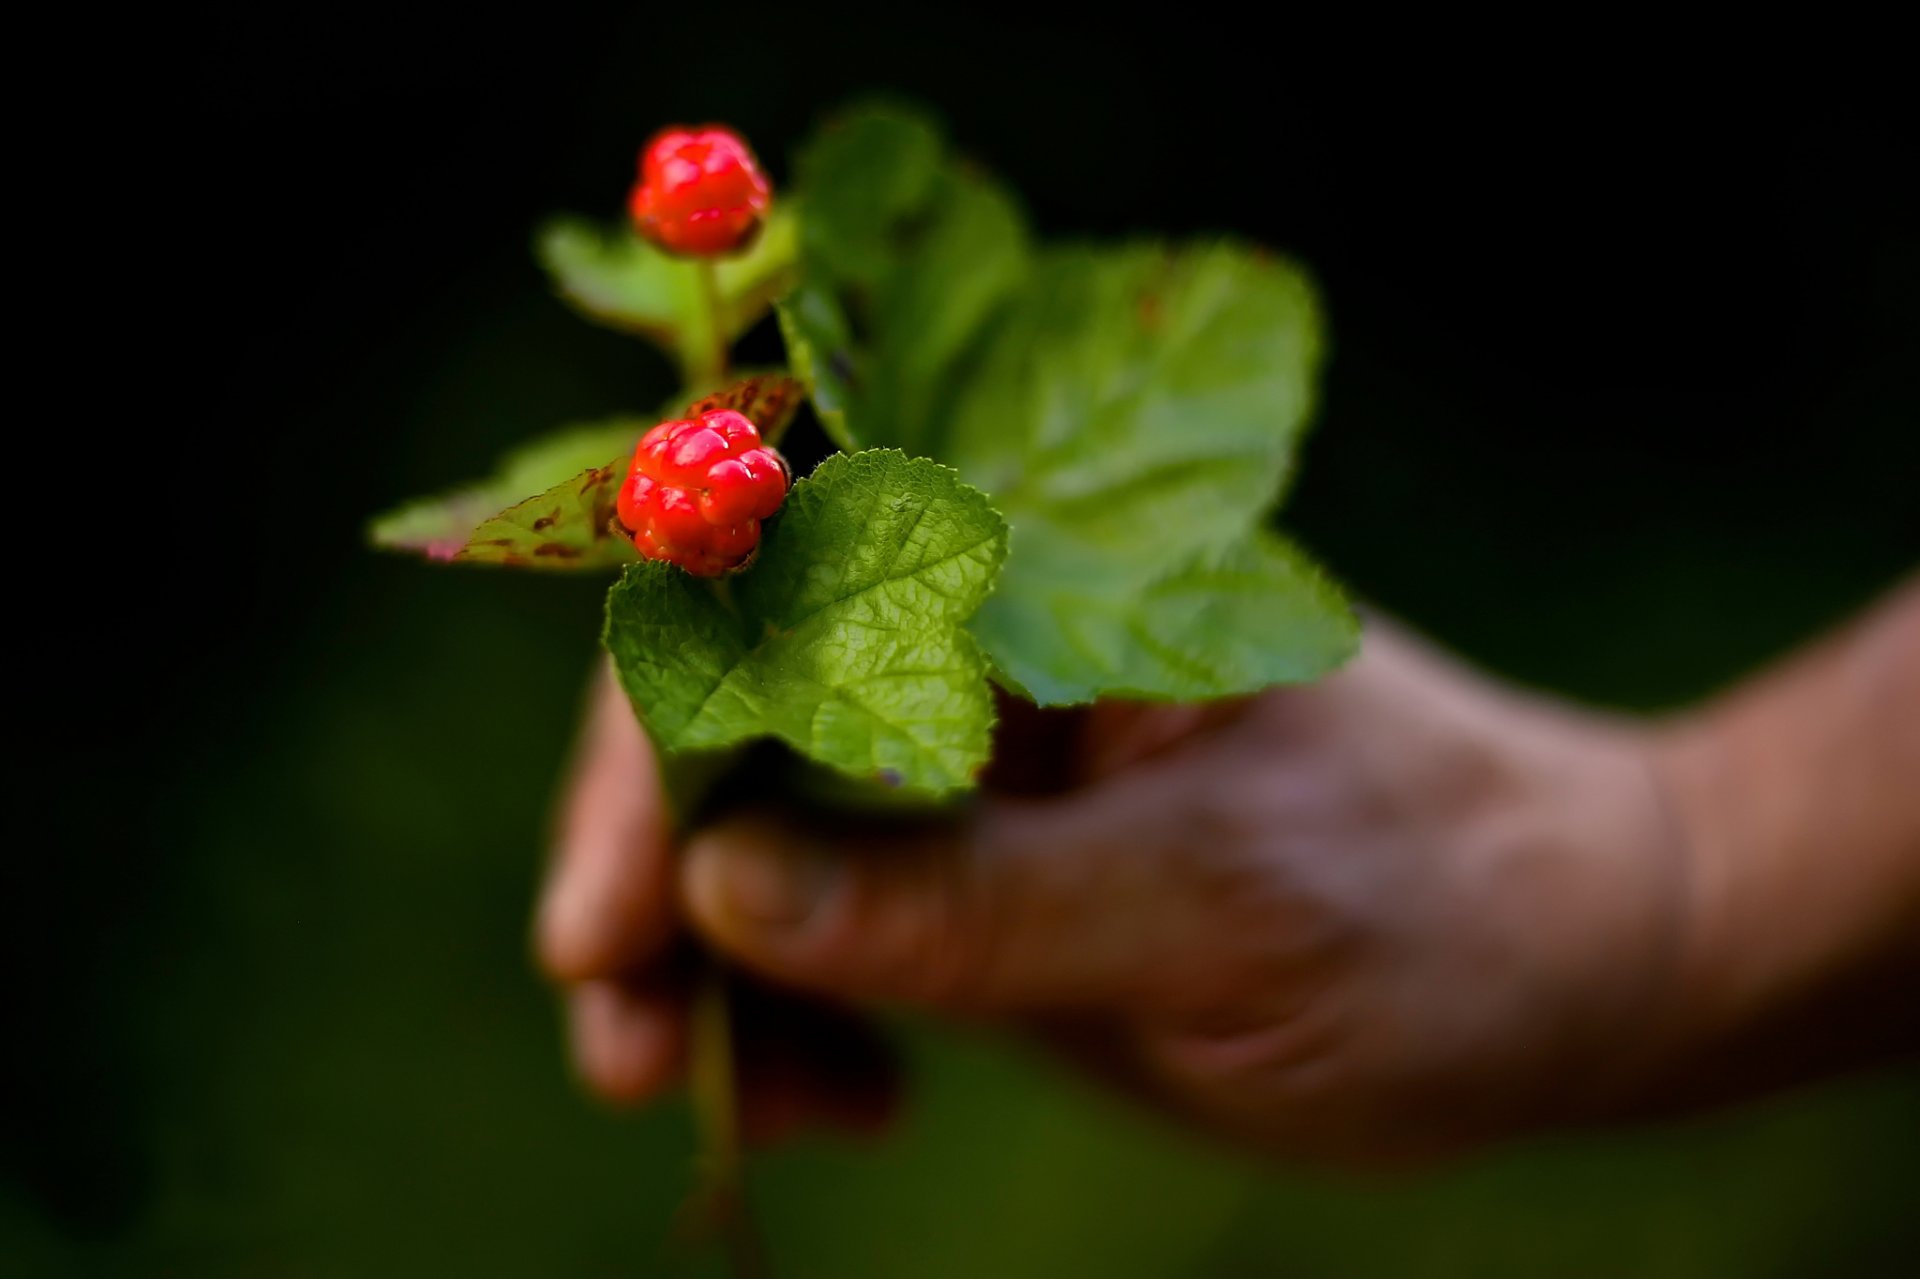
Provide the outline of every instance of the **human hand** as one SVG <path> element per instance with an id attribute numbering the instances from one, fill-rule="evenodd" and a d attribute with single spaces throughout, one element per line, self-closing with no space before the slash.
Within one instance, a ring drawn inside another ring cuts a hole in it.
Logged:
<path id="1" fill-rule="evenodd" d="M 589 1085 L 614 1100 L 642 1101 L 675 1083 L 684 1051 L 684 1005 L 674 955 L 686 930 L 769 984 L 743 1016 L 748 1126 L 765 1137 L 811 1117 L 869 1129 L 883 1120 L 893 1095 L 883 1059 L 846 1004 L 910 1004 L 1027 1031 L 1136 1097 L 1205 1130 L 1273 1152 L 1367 1162 L 1429 1156 L 1610 1109 L 1657 1055 L 1681 941 L 1685 864 L 1641 729 L 1527 699 L 1476 678 L 1380 625 L 1352 667 L 1318 685 L 1205 708 L 1103 705 L 1077 715 L 1015 716 L 1003 736 L 1000 781 L 964 822 L 902 833 L 759 812 L 728 817 L 672 850 L 647 746 L 617 688 L 602 682 L 538 930 L 543 962 L 571 991 L 576 1061 Z"/>

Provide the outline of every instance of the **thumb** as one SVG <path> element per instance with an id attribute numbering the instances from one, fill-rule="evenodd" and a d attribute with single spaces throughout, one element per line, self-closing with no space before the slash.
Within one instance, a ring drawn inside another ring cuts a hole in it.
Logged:
<path id="1" fill-rule="evenodd" d="M 761 814 L 732 818 L 695 836 L 685 848 L 681 885 L 688 917 L 710 944 L 777 983 L 848 998 L 918 1003 L 955 1011 L 1011 1011 L 1088 1002 L 1110 995 L 1134 978 L 1141 949 L 1137 917 L 1114 894 L 1143 875 L 1126 871 L 1137 858 L 1131 848 L 1102 836 L 1114 826 L 1083 796 L 1068 802 L 989 801 L 966 824 L 900 835 L 834 833 Z"/>

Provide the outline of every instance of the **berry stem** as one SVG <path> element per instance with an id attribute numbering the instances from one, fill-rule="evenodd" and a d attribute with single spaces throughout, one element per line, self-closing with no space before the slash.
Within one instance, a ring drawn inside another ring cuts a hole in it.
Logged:
<path id="1" fill-rule="evenodd" d="M 707 349 L 694 355 L 694 364 L 688 369 L 689 381 L 697 392 L 703 393 L 718 388 L 725 379 L 730 361 L 730 346 L 726 336 L 724 311 L 715 260 L 703 256 L 692 263 L 706 323 Z"/>

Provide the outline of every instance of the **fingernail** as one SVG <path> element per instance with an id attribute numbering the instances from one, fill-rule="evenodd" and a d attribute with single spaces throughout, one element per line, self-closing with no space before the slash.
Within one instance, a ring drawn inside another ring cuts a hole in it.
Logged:
<path id="1" fill-rule="evenodd" d="M 776 850 L 750 845 L 735 845 L 724 854 L 720 870 L 722 892 L 727 905 L 741 917 L 763 927 L 792 930 L 816 913 L 837 878 L 837 864 L 817 851 Z"/>

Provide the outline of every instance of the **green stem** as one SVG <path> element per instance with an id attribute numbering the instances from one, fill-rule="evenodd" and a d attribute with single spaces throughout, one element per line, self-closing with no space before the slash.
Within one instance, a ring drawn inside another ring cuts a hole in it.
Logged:
<path id="1" fill-rule="evenodd" d="M 720 1233 L 736 1279 L 763 1279 L 768 1273 L 765 1256 L 746 1201 L 732 1022 L 726 970 L 716 958 L 704 956 L 692 1000 L 689 1052 L 690 1088 L 699 1133 L 698 1194 L 703 1217 Z"/>
<path id="2" fill-rule="evenodd" d="M 718 388 L 725 379 L 730 361 L 730 345 L 726 337 L 724 309 L 714 259 L 702 258 L 692 263 L 706 327 L 706 342 L 688 356 L 687 377 L 694 394 L 704 394 Z"/>

